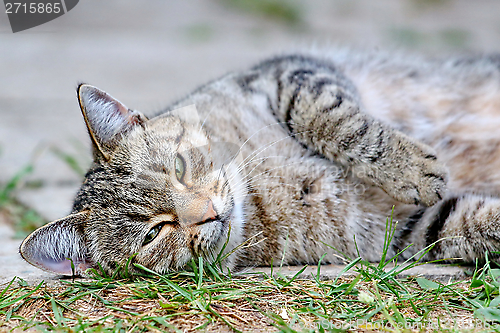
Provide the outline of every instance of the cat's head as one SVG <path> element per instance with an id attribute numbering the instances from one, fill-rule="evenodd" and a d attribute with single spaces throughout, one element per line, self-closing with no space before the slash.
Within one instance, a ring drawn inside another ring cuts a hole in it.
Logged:
<path id="1" fill-rule="evenodd" d="M 75 200 L 72 213 L 64 218 L 50 223 L 36 230 L 24 240 L 20 248 L 21 256 L 34 266 L 63 275 L 72 275 L 72 261 L 77 273 L 83 273 L 87 268 L 101 265 L 109 274 L 133 256 L 132 261 L 160 273 L 184 268 L 191 259 L 198 256 L 211 260 L 218 255 L 230 235 L 225 251 L 231 250 L 241 241 L 242 233 L 241 201 L 243 196 L 235 165 L 230 160 L 236 152 L 231 145 L 211 142 L 197 121 L 193 121 L 196 110 L 193 106 L 184 108 L 181 112 L 169 112 L 149 120 L 139 112 L 130 110 L 120 102 L 97 88 L 83 84 L 77 90 L 80 105 L 93 145 L 94 162 L 87 174 Z"/>

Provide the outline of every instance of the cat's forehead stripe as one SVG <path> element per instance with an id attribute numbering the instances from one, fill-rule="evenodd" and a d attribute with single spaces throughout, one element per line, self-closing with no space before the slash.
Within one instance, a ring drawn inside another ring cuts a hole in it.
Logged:
<path id="1" fill-rule="evenodd" d="M 181 123 L 181 129 L 182 129 L 178 136 L 176 137 L 175 142 L 176 144 L 180 144 L 181 141 L 184 135 L 186 130 L 185 125 Z"/>
<path id="2" fill-rule="evenodd" d="M 151 217 L 150 223 L 168 222 L 172 222 L 175 221 L 175 216 L 172 214 L 161 214 L 157 215 L 152 218 Z"/>

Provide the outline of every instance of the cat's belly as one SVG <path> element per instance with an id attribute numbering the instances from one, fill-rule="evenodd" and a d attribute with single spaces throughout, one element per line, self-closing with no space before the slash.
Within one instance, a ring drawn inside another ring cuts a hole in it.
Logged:
<path id="1" fill-rule="evenodd" d="M 349 175 L 350 171 L 320 157 L 307 154 L 302 147 L 294 147 L 297 151 L 290 153 L 294 144 L 290 144 L 287 149 L 283 147 L 281 151 L 282 155 L 269 155 L 266 159 L 257 161 L 248 165 L 246 171 L 249 178 L 249 190 L 246 209 L 245 238 L 257 235 L 255 241 L 263 240 L 258 245 L 250 249 L 247 256 L 243 256 L 243 264 L 249 263 L 263 265 L 284 261 L 285 264 L 315 264 L 326 253 L 323 262 L 340 263 L 339 251 L 350 257 L 358 257 L 353 241 L 355 237 L 362 256 L 369 260 L 378 260 L 382 251 L 385 219 L 390 213 L 389 205 L 382 210 L 368 203 L 362 203 L 358 200 L 367 190 L 367 185 L 355 180 Z"/>

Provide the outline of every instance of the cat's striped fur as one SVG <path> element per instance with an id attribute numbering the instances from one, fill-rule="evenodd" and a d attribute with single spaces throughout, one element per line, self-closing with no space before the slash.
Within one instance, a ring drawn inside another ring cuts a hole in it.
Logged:
<path id="1" fill-rule="evenodd" d="M 341 262 L 338 254 L 326 244 L 351 257 L 361 256 L 372 261 L 380 260 L 387 219 L 394 205 L 394 219 L 399 222 L 389 256 L 414 243 L 403 255 L 408 256 L 444 237 L 428 254 L 428 259 L 455 258 L 471 262 L 499 249 L 500 170 L 500 57 L 469 57 L 435 60 L 394 55 L 336 50 L 325 52 L 280 56 L 265 61 L 248 70 L 229 74 L 203 86 L 150 120 L 97 89 L 83 84 L 78 89 L 81 107 L 93 141 L 95 160 L 76 198 L 72 214 L 37 230 L 24 241 L 20 251 L 24 258 L 41 268 L 68 274 L 67 258 L 72 258 L 80 271 L 99 262 L 109 272 L 135 254 L 134 261 L 159 272 L 183 268 L 191 258 L 200 255 L 210 259 L 221 249 L 231 229 L 226 253 L 251 236 L 254 245 L 237 252 L 226 260 L 226 266 L 268 265 L 283 258 L 285 264 L 316 263 L 325 252 L 324 262 Z M 226 163 L 219 172 L 213 172 L 214 146 L 217 142 L 233 143 L 240 148 L 238 158 Z M 192 104 L 196 106 L 202 125 L 170 111 Z M 159 225 L 162 229 L 151 242 L 144 242 L 152 228 Z"/>

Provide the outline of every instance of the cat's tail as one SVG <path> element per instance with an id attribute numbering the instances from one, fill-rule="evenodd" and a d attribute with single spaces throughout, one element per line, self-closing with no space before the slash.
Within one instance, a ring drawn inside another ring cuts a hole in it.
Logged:
<path id="1" fill-rule="evenodd" d="M 413 244 L 409 251 L 405 251 L 402 257 L 408 257 L 417 251 L 434 244 L 431 249 L 423 259 L 428 260 L 444 259 L 448 261 L 457 261 L 465 263 L 474 263 L 477 259 L 484 260 L 487 251 L 490 258 L 500 258 L 496 252 L 500 250 L 500 198 L 491 196 L 474 194 L 463 194 L 461 195 L 449 195 L 432 207 L 424 207 L 416 211 L 406 222 L 404 226 L 400 231 L 395 245 L 400 251 L 409 244 Z"/>

